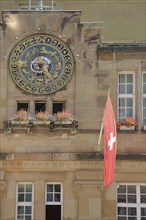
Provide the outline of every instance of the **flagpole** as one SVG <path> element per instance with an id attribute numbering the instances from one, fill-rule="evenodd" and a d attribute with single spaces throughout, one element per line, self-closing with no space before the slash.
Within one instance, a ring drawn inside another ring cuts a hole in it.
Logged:
<path id="1" fill-rule="evenodd" d="M 100 132 L 98 142 L 98 147 L 100 144 L 102 135 L 104 124 L 104 119 L 106 108 L 105 106 L 105 108 L 102 121 Z M 111 89 L 108 90 L 107 98 L 108 100 L 108 97 L 110 94 Z M 107 106 L 107 102 L 106 100 L 106 104 Z"/>

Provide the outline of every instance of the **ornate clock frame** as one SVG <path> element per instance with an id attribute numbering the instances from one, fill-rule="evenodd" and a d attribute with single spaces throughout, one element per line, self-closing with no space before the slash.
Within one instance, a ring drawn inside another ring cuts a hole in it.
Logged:
<path id="1" fill-rule="evenodd" d="M 29 36 L 24 39 L 18 43 L 12 51 L 9 58 L 9 68 L 11 76 L 14 81 L 20 88 L 29 93 L 36 95 L 44 95 L 53 93 L 59 90 L 65 86 L 68 82 L 73 74 L 74 66 L 74 58 L 72 52 L 68 46 L 58 37 L 48 34 L 36 34 Z"/>

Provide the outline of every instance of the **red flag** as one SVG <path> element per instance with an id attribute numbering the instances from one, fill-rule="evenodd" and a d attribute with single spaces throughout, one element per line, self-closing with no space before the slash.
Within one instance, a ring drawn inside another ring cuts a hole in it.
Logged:
<path id="1" fill-rule="evenodd" d="M 111 101 L 109 95 L 108 96 L 105 113 L 104 118 L 104 187 L 105 187 L 112 183 L 114 179 L 114 171 L 116 155 L 116 125 L 115 121 L 114 114 Z"/>

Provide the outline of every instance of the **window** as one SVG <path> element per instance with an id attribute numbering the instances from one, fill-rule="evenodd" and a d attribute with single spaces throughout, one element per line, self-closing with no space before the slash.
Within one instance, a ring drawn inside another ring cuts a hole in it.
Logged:
<path id="1" fill-rule="evenodd" d="M 58 112 L 63 112 L 61 111 L 65 110 L 65 103 L 63 102 L 59 102 L 55 101 L 57 102 L 53 102 L 53 114 L 57 113 Z"/>
<path id="2" fill-rule="evenodd" d="M 42 111 L 43 112 L 47 111 L 46 110 L 46 103 L 44 102 L 35 102 L 35 113 L 38 112 Z"/>
<path id="3" fill-rule="evenodd" d="M 117 220 L 146 220 L 146 185 L 138 184 L 139 185 L 130 184 L 126 185 L 122 184 L 117 186 Z"/>
<path id="4" fill-rule="evenodd" d="M 16 220 L 21 220 L 23 219 L 28 220 L 32 220 L 33 218 L 33 187 L 32 183 L 19 183 L 17 184 L 17 188 L 16 193 L 17 191 L 16 200 Z"/>
<path id="5" fill-rule="evenodd" d="M 62 218 L 62 200 L 63 202 L 62 195 L 62 185 L 59 183 L 47 183 L 46 186 L 46 220 L 61 220 Z"/>
<path id="6" fill-rule="evenodd" d="M 17 102 L 17 111 L 18 111 L 22 109 L 26 110 L 27 112 L 28 110 L 28 102 Z"/>
<path id="7" fill-rule="evenodd" d="M 146 125 L 146 73 L 143 73 L 142 80 L 143 84 L 142 85 L 142 124 L 145 125 Z"/>
<path id="8" fill-rule="evenodd" d="M 127 117 L 134 117 L 135 114 L 134 109 L 135 102 L 134 95 L 134 74 L 131 72 L 120 72 L 119 74 L 118 91 L 118 112 L 119 120 L 122 120 L 126 118 Z"/>

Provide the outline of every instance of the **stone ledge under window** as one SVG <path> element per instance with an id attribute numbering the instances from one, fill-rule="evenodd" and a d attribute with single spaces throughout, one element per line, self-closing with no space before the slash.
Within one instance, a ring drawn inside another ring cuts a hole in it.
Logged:
<path id="1" fill-rule="evenodd" d="M 55 121 L 57 122 L 49 121 L 39 121 L 35 122 L 27 121 L 17 121 L 13 122 L 8 120 L 6 121 L 4 121 L 4 132 L 9 134 L 15 131 L 23 133 L 31 133 L 39 130 L 43 130 L 43 131 L 47 130 L 47 132 L 54 132 L 59 130 L 60 131 L 68 130 L 69 131 L 72 133 L 76 133 L 76 129 L 78 126 L 78 122 L 77 120 L 67 121 Z"/>

